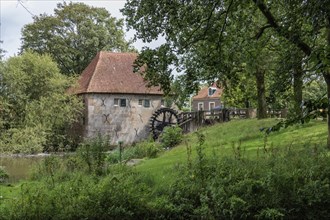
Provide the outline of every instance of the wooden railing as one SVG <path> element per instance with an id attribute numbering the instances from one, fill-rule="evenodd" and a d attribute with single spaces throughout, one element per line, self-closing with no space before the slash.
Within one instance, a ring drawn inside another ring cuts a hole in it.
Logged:
<path id="1" fill-rule="evenodd" d="M 199 127 L 206 125 L 222 122 L 225 122 L 230 120 L 230 118 L 229 114 L 230 114 L 229 110 L 225 109 L 222 110 L 210 111 L 185 112 L 183 112 L 179 114 L 179 121 L 180 121 L 179 125 L 183 130 L 184 132 L 188 132 L 194 130 L 195 130 Z"/>
<path id="2" fill-rule="evenodd" d="M 190 132 L 196 130 L 200 127 L 204 125 L 208 125 L 216 123 L 226 122 L 236 118 L 241 119 L 251 118 L 255 118 L 257 113 L 256 114 L 256 109 L 250 109 L 244 108 L 246 109 L 226 109 L 207 111 L 184 112 L 179 113 L 179 125 L 183 130 L 185 132 Z M 287 111 L 285 110 L 267 110 L 268 117 L 286 117 Z"/>

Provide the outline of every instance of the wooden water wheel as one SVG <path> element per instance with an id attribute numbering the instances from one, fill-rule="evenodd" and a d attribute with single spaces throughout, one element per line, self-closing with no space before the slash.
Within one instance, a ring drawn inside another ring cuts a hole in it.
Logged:
<path id="1" fill-rule="evenodd" d="M 162 109 L 158 109 L 153 115 L 150 120 L 150 130 L 153 136 L 153 138 L 154 140 L 159 139 L 158 138 L 163 131 L 165 127 L 170 126 L 174 126 L 179 124 L 179 119 L 177 111 L 174 110 L 170 108 L 160 108 Z"/>

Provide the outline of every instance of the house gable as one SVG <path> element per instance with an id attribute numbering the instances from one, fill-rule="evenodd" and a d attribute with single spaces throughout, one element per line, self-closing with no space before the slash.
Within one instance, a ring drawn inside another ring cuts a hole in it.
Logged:
<path id="1" fill-rule="evenodd" d="M 196 96 L 193 96 L 192 101 L 192 108 L 194 111 L 205 110 L 209 110 L 213 109 L 213 108 L 221 105 L 221 103 L 220 99 L 223 91 L 224 90 L 216 86 L 215 82 L 213 85 L 206 87 L 202 88 L 198 93 Z"/>

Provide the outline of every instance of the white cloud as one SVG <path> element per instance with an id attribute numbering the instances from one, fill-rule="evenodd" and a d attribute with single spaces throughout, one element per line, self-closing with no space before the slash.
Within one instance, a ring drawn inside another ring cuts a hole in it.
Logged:
<path id="1" fill-rule="evenodd" d="M 53 14 L 54 10 L 57 6 L 58 3 L 62 3 L 65 1 L 51 0 L 21 0 L 20 3 L 16 0 L 0 0 L 0 13 L 1 17 L 0 38 L 3 42 L 0 47 L 7 51 L 6 56 L 7 57 L 13 56 L 19 52 L 18 50 L 20 46 L 21 40 L 21 30 L 25 24 L 33 22 L 31 12 L 33 15 L 48 14 Z M 125 1 L 121 0 L 96 1 L 92 0 L 77 0 L 71 2 L 84 2 L 85 4 L 97 7 L 102 7 L 107 9 L 113 17 L 119 18 L 123 18 L 123 16 L 120 12 L 120 9 L 124 7 Z M 144 45 L 140 40 L 134 43 L 135 47 L 140 50 Z M 129 31 L 126 35 L 126 39 L 128 40 L 132 38 L 134 34 L 134 31 Z M 148 46 L 155 47 L 159 45 L 164 40 L 161 40 L 148 45 Z"/>

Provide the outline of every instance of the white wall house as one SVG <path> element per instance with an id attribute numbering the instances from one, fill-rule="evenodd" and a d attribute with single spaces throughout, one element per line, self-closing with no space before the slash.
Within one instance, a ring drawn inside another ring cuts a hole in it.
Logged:
<path id="1" fill-rule="evenodd" d="M 85 138 L 95 137 L 99 134 L 103 135 L 108 135 L 112 144 L 118 143 L 118 141 L 122 141 L 126 144 L 130 144 L 149 137 L 149 121 L 152 115 L 163 103 L 163 94 L 159 87 L 148 87 L 142 76 L 138 73 L 133 73 L 133 64 L 137 56 L 135 53 L 123 53 L 99 52 L 80 76 L 78 86 L 74 89 L 75 93 L 83 98 L 84 102 L 84 116 L 77 131 Z"/>

